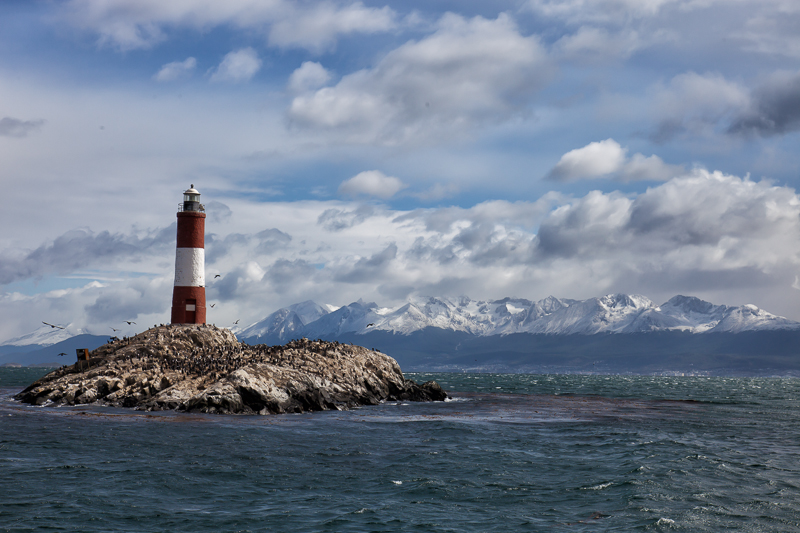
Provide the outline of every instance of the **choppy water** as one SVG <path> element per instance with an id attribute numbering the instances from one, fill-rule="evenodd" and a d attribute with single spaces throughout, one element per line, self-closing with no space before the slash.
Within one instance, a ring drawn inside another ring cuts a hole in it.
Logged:
<path id="1" fill-rule="evenodd" d="M 457 374 L 409 374 L 414 380 L 436 379 L 455 396 L 452 402 L 426 404 L 389 404 L 350 411 L 264 417 L 209 416 L 168 413 L 151 414 L 95 407 L 39 408 L 18 405 L 7 398 L 42 372 L 30 369 L 0 369 L 0 531 L 347 531 L 483 532 L 491 531 L 800 531 L 800 383 L 799 379 Z"/>

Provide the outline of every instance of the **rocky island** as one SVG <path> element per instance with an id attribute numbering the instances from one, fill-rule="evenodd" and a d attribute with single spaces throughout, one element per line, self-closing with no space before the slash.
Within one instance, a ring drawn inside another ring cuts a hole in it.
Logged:
<path id="1" fill-rule="evenodd" d="M 239 342 L 230 330 L 204 325 L 161 325 L 129 338 L 115 339 L 91 352 L 88 360 L 60 368 L 46 375 L 15 396 L 16 400 L 36 405 L 55 405 L 99 404 L 148 410 L 172 410 L 226 414 L 271 414 L 344 409 L 390 401 L 442 401 L 448 396 L 435 381 L 419 384 L 404 377 L 395 359 L 378 351 L 343 343 L 300 339 L 281 346 L 251 345 Z"/>

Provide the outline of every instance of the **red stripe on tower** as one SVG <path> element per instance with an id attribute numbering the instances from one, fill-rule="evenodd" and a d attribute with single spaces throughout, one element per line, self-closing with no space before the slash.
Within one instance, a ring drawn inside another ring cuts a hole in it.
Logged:
<path id="1" fill-rule="evenodd" d="M 173 294 L 171 320 L 172 324 L 204 324 L 206 319 L 205 279 L 204 264 L 204 228 L 205 218 L 204 207 L 199 201 L 200 194 L 193 186 L 184 192 L 184 199 L 177 214 L 177 240 L 174 289 Z"/>

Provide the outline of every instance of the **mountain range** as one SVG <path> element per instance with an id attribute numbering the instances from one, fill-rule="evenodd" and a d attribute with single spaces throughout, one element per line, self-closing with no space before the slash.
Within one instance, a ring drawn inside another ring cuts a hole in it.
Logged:
<path id="1" fill-rule="evenodd" d="M 563 373 L 681 373 L 711 375 L 800 375 L 800 324 L 750 305 L 735 306 L 717 305 L 689 296 L 675 296 L 660 306 L 640 295 L 615 294 L 584 300 L 559 299 L 552 296 L 535 302 L 520 298 L 479 301 L 464 297 L 455 299 L 430 297 L 411 300 L 397 307 L 384 307 L 360 300 L 341 307 L 305 301 L 278 310 L 250 326 L 233 330 L 239 339 L 250 344 L 282 344 L 302 337 L 352 343 L 379 350 L 395 358 L 405 371 L 445 371 Z M 0 364 L 36 365 L 73 363 L 76 348 L 92 349 L 105 343 L 109 338 L 43 326 L 36 331 L 0 345 Z"/>
<path id="2" fill-rule="evenodd" d="M 479 301 L 465 297 L 454 299 L 431 297 L 410 301 L 396 308 L 379 307 L 376 303 L 366 303 L 361 300 L 339 308 L 307 301 L 277 310 L 262 320 L 235 332 L 240 338 L 261 343 L 285 342 L 294 338 L 336 338 L 346 334 L 361 335 L 378 332 L 406 335 L 432 328 L 482 337 L 513 334 L 578 335 L 650 333 L 661 331 L 679 331 L 693 333 L 734 333 L 782 330 L 800 330 L 800 323 L 767 312 L 751 304 L 740 306 L 715 305 L 695 297 L 679 295 L 660 305 L 641 295 L 613 294 L 584 300 L 561 299 L 551 296 L 535 302 L 519 298 Z"/>

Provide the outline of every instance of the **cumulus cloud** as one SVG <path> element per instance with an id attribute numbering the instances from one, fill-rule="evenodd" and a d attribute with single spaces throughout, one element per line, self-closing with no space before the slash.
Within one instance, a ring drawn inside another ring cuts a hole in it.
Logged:
<path id="1" fill-rule="evenodd" d="M 159 72 L 154 75 L 154 80 L 162 82 L 173 81 L 184 78 L 189 77 L 194 69 L 196 68 L 197 62 L 194 57 L 190 57 L 185 60 L 173 62 L 163 65 Z"/>
<path id="2" fill-rule="evenodd" d="M 734 119 L 728 130 L 732 133 L 743 134 L 755 134 L 765 136 L 783 134 L 800 129 L 800 72 L 779 72 L 772 76 L 770 80 L 753 92 L 751 105 Z"/>
<path id="3" fill-rule="evenodd" d="M 443 131 L 455 132 L 476 124 L 502 121 L 523 112 L 535 93 L 550 77 L 550 67 L 544 50 L 536 37 L 522 36 L 511 18 L 503 14 L 493 21 L 478 16 L 469 20 L 454 14 L 446 14 L 438 23 L 436 32 L 420 41 L 410 41 L 387 54 L 374 68 L 362 70 L 345 76 L 335 85 L 295 97 L 287 113 L 293 128 L 336 130 L 352 142 L 376 142 L 389 144 L 430 138 Z"/>
<path id="4" fill-rule="evenodd" d="M 227 54 L 219 65 L 211 73 L 210 81 L 215 82 L 227 82 L 236 83 L 250 80 L 261 68 L 262 62 L 254 48 L 248 47 Z"/>
<path id="5" fill-rule="evenodd" d="M 559 161 L 546 177 L 553 180 L 560 181 L 612 177 L 622 181 L 639 181 L 643 180 L 658 181 L 664 181 L 682 173 L 684 169 L 680 166 L 668 165 L 655 154 L 647 157 L 639 153 L 627 158 L 627 150 L 614 140 L 610 138 L 603 141 L 593 142 L 584 147 L 572 150 L 563 155 Z"/>
<path id="6" fill-rule="evenodd" d="M 342 182 L 338 189 L 338 193 L 353 196 L 370 196 L 383 199 L 388 199 L 407 186 L 401 180 L 395 177 L 387 176 L 378 170 L 364 171 L 349 179 Z"/>
<path id="7" fill-rule="evenodd" d="M 316 62 L 306 61 L 297 69 L 290 76 L 287 87 L 292 92 L 297 93 L 301 93 L 317 89 L 325 85 L 330 80 L 331 75 L 321 64 Z"/>
<path id="8" fill-rule="evenodd" d="M 204 0 L 163 2 L 159 0 L 118 0 L 114 2 L 103 0 L 71 0 L 63 6 L 64 18 L 76 26 L 98 34 L 98 45 L 111 46 L 123 51 L 150 48 L 168 39 L 171 30 L 185 28 L 202 31 L 219 26 L 262 32 L 267 35 L 270 44 L 282 47 L 299 47 L 318 52 L 332 46 L 339 36 L 357 33 L 374 33 L 392 30 L 396 25 L 396 14 L 388 7 L 378 8 L 366 7 L 360 1 L 341 6 L 333 2 L 303 3 L 286 0 L 229 0 L 222 2 L 215 0 Z"/>
<path id="9" fill-rule="evenodd" d="M 44 120 L 24 121 L 10 117 L 5 117 L 0 120 L 0 136 L 9 137 L 22 138 L 35 131 L 39 130 L 44 123 Z"/>

